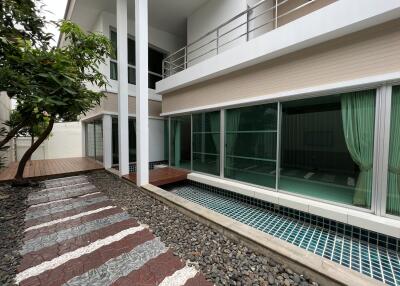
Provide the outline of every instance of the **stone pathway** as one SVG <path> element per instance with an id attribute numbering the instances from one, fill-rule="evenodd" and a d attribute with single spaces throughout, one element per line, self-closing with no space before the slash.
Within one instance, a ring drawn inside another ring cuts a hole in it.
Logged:
<path id="1" fill-rule="evenodd" d="M 22 257 L 15 280 L 17 284 L 25 286 L 54 285 L 165 285 L 212 285 L 194 267 L 187 265 L 172 253 L 159 238 L 155 237 L 146 225 L 139 224 L 120 208 L 113 205 L 111 201 L 93 185 L 88 181 L 86 176 L 76 176 L 45 181 L 45 189 L 30 194 L 28 198 L 28 208 L 25 219 L 25 228 L 24 244 L 20 252 Z"/>

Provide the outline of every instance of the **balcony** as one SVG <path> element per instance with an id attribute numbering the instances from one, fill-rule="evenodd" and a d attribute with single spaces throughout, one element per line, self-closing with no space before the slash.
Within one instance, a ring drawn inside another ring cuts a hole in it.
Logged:
<path id="1" fill-rule="evenodd" d="M 336 1 L 337 0 L 262 0 L 225 22 L 184 47 L 172 53 L 163 60 L 163 78 L 166 78 L 188 68 L 189 67 L 221 53 L 240 44 L 248 41 L 273 30 L 295 20 Z"/>

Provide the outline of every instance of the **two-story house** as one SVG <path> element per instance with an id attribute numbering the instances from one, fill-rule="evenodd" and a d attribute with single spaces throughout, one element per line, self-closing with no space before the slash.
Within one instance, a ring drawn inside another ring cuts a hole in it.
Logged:
<path id="1" fill-rule="evenodd" d="M 209 185 L 383 235 L 386 240 L 400 238 L 400 4 L 397 0 L 213 0 L 169 1 L 151 0 L 135 1 L 70 0 L 65 17 L 79 24 L 89 31 L 101 32 L 112 40 L 116 52 L 102 69 L 111 82 L 102 104 L 84 118 L 86 155 L 102 161 L 107 168 L 118 163 L 121 175 L 127 174 L 129 162 L 137 162 L 139 185 L 148 183 L 148 162 L 166 161 L 170 166 L 190 170 L 189 179 Z M 119 127 L 118 118 L 126 122 Z"/>

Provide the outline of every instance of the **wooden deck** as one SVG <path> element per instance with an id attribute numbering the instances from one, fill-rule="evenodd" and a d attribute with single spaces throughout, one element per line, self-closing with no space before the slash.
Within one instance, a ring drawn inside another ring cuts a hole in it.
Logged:
<path id="1" fill-rule="evenodd" d="M 169 167 L 165 167 L 167 168 L 161 168 L 157 169 L 149 170 L 149 183 L 156 186 L 160 186 L 168 184 L 186 180 L 187 176 L 190 172 L 181 169 L 177 169 Z M 131 173 L 129 174 L 124 176 L 124 178 L 136 184 L 136 173 Z"/>
<path id="2" fill-rule="evenodd" d="M 89 158 L 81 157 L 76 158 L 64 158 L 60 159 L 38 160 L 33 160 L 28 162 L 25 168 L 24 177 L 33 179 L 38 180 L 51 177 L 58 177 L 70 175 L 74 175 L 85 172 L 104 169 L 104 167 L 99 163 Z M 0 182 L 4 182 L 11 181 L 14 177 L 18 166 L 18 162 L 13 162 L 7 168 L 0 171 Z"/>

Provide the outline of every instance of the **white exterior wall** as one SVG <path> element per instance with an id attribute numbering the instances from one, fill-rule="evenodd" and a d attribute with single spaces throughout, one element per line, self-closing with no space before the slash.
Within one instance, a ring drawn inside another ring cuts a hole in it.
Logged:
<path id="1" fill-rule="evenodd" d="M 50 137 L 42 143 L 34 153 L 32 157 L 33 160 L 79 157 L 82 157 L 82 130 L 80 122 L 69 122 L 65 123 L 55 123 Z M 31 141 L 31 137 L 21 138 L 21 137 L 16 140 L 16 148 L 17 160 L 20 160 L 26 150 L 30 147 Z"/>
<path id="2" fill-rule="evenodd" d="M 233 17 L 242 12 L 247 8 L 246 0 L 210 0 L 198 9 L 191 15 L 187 18 L 187 43 L 189 44 L 197 40 L 201 37 Z M 188 48 L 188 62 L 189 60 L 188 67 L 218 54 L 216 50 L 209 52 L 211 50 L 216 47 L 216 41 L 209 44 L 205 44 L 216 38 L 216 33 L 213 33 Z M 238 44 L 246 41 L 246 36 L 238 37 L 242 34 L 246 32 L 246 25 L 243 25 L 234 31 L 227 34 L 220 39 L 219 46 L 227 43 L 218 50 L 220 52 L 230 48 Z M 237 19 L 219 31 L 220 35 L 241 24 L 246 23 L 246 15 Z M 232 39 L 239 37 L 238 39 L 234 40 Z M 228 42 L 232 40 L 229 44 Z"/>

